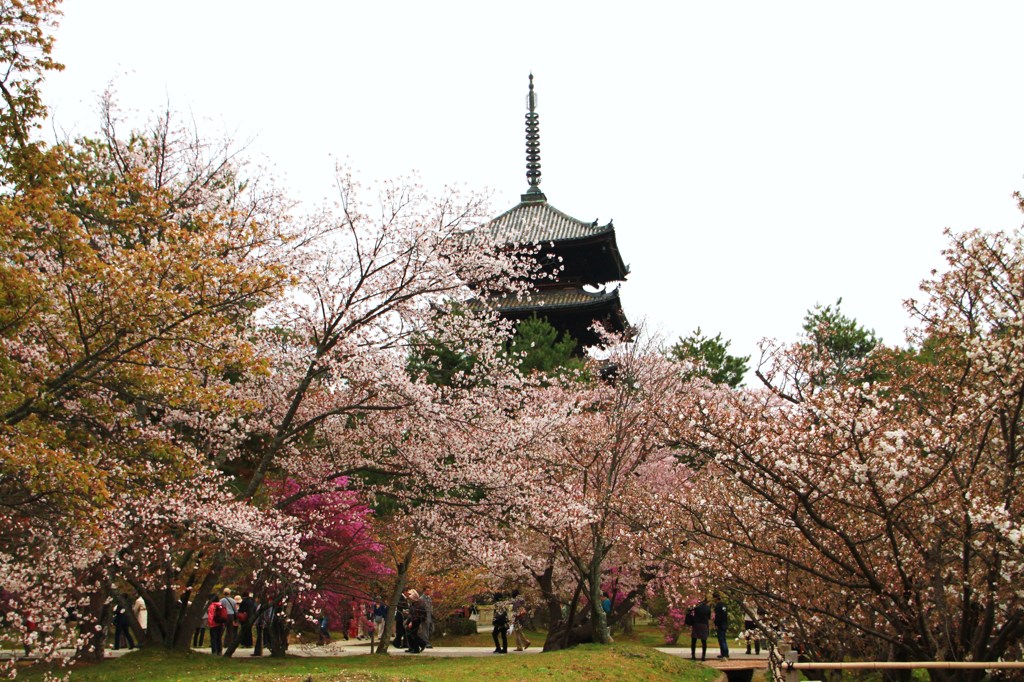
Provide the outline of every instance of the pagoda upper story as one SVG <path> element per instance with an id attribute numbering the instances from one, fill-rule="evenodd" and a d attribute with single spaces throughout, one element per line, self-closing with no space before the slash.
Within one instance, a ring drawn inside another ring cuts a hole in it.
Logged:
<path id="1" fill-rule="evenodd" d="M 629 326 L 621 307 L 617 287 L 609 287 L 611 283 L 624 281 L 630 272 L 620 256 L 612 221 L 602 225 L 577 219 L 550 205 L 541 189 L 539 116 L 536 112 L 537 98 L 531 73 L 527 101 L 526 127 L 527 175 L 529 186 L 518 204 L 483 226 L 498 243 L 514 246 L 537 245 L 541 271 L 550 275 L 534 280 L 535 291 L 527 299 L 502 306 L 499 311 L 508 319 L 524 319 L 534 315 L 545 318 L 560 331 L 570 333 L 581 347 L 595 345 L 600 340 L 590 327 L 598 321 L 611 331 L 628 334 Z"/>

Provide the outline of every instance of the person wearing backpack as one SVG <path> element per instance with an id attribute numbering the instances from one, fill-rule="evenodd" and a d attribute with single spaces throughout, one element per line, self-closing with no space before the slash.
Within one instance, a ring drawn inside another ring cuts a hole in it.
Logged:
<path id="1" fill-rule="evenodd" d="M 223 652 L 223 638 L 225 626 L 227 619 L 227 611 L 216 595 L 211 595 L 210 602 L 207 608 L 207 623 L 210 631 L 211 643 L 211 654 L 220 656 Z"/>
<path id="2" fill-rule="evenodd" d="M 507 636 L 510 620 L 509 615 L 511 608 L 511 604 L 504 599 L 504 594 L 497 591 L 494 595 L 494 608 L 492 620 L 493 627 L 492 636 L 495 645 L 495 649 L 493 653 L 503 654 L 508 652 L 507 645 Z M 501 642 L 499 645 L 499 636 Z"/>

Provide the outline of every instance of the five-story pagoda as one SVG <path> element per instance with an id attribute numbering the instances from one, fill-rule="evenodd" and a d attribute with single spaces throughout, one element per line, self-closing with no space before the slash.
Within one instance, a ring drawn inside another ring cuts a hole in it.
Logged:
<path id="1" fill-rule="evenodd" d="M 619 254 L 612 220 L 604 225 L 579 220 L 553 207 L 539 187 L 541 178 L 540 161 L 539 117 L 536 112 L 537 98 L 531 73 L 527 100 L 526 129 L 527 175 L 529 186 L 520 203 L 484 226 L 498 243 L 510 246 L 533 245 L 538 247 L 541 269 L 550 275 L 534 279 L 534 288 L 526 299 L 513 301 L 499 307 L 500 314 L 509 319 L 520 320 L 535 316 L 545 319 L 562 334 L 568 333 L 576 340 L 578 350 L 599 343 L 599 338 L 591 327 L 598 321 L 609 331 L 628 334 L 629 326 L 622 309 L 617 286 L 608 285 L 626 280 L 629 271 Z"/>

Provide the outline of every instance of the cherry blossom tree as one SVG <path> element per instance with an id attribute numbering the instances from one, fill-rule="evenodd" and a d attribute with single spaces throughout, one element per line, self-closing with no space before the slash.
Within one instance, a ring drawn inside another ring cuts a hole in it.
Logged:
<path id="1" fill-rule="evenodd" d="M 506 374 L 509 383 L 481 382 L 470 393 L 462 417 L 445 428 L 444 418 L 430 418 L 433 430 L 406 429 L 387 446 L 408 461 L 424 463 L 415 488 L 405 483 L 406 492 L 430 500 L 421 512 L 421 526 L 433 539 L 488 568 L 500 583 L 518 584 L 535 579 L 545 601 L 552 627 L 546 648 L 557 648 L 584 640 L 609 641 L 605 611 L 601 610 L 602 588 L 617 592 L 615 619 L 626 614 L 659 571 L 660 561 L 644 549 L 647 530 L 656 526 L 657 509 L 650 504 L 650 494 L 664 486 L 679 486 L 688 474 L 671 449 L 663 398 L 686 385 L 679 368 L 650 345 L 621 344 L 613 348 L 604 362 L 592 362 L 585 375 L 515 377 L 514 371 Z M 570 616 L 561 623 L 561 605 L 570 602 Z M 449 418 L 458 399 L 452 392 L 447 401 Z"/>
<path id="2" fill-rule="evenodd" d="M 1 197 L 4 298 L 0 318 L 3 443 L 0 447 L 0 496 L 5 508 L 0 556 L 13 600 L 9 618 L 57 630 L 57 615 L 84 586 L 95 613 L 90 625 L 102 625 L 101 605 L 115 580 L 130 583 L 148 603 L 154 641 L 182 648 L 212 587 L 224 579 L 285 580 L 302 587 L 308 577 L 301 546 L 316 547 L 317 537 L 297 532 L 286 511 L 334 494 L 345 475 L 390 467 L 394 460 L 373 460 L 381 450 L 352 442 L 353 426 L 370 415 L 444 411 L 437 392 L 423 387 L 405 371 L 409 339 L 450 301 L 515 289 L 527 266 L 483 243 L 469 231 L 488 214 L 480 198 L 448 192 L 435 199 L 408 181 L 383 184 L 369 204 L 348 172 L 339 173 L 339 207 L 295 220 L 279 193 L 245 173 L 230 148 L 199 141 L 165 115 L 146 130 L 124 133 L 115 106 L 105 99 L 101 136 L 45 146 L 31 137 L 43 109 L 35 86 L 44 71 L 59 67 L 49 59 L 54 2 L 3 3 L 4 57 L 10 61 L 4 83 L 5 191 Z M 269 497 L 266 482 L 292 480 L 301 487 L 280 499 Z M 489 337 L 495 328 L 478 322 L 470 335 Z M 79 551 L 59 562 L 53 559 L 70 546 Z M 322 543 L 339 527 L 322 527 Z"/>
<path id="3" fill-rule="evenodd" d="M 1024 632 L 1024 615 L 1019 587 L 1022 576 L 1020 430 L 1024 391 L 1024 314 L 1019 293 L 1024 272 L 1022 232 L 950 234 L 946 269 L 923 283 L 924 301 L 906 304 L 916 322 L 910 351 L 877 346 L 863 358 L 845 358 L 841 369 L 825 354 L 807 352 L 807 344 L 766 345 L 762 369 L 766 387 L 733 392 L 709 385 L 695 386 L 681 406 L 677 427 L 680 439 L 712 459 L 695 473 L 692 497 L 677 504 L 692 528 L 686 552 L 690 567 L 716 565 L 722 582 L 756 598 L 770 621 L 793 633 L 813 659 L 884 655 L 896 660 L 982 661 L 1020 655 Z M 808 376 L 833 376 L 866 376 L 863 382 L 835 381 L 798 394 L 790 390 Z M 977 672 L 934 671 L 933 678 L 976 679 Z"/>

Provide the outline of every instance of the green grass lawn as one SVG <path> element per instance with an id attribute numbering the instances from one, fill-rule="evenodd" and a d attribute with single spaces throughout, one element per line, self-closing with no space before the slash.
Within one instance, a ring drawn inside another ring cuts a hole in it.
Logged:
<path id="1" fill-rule="evenodd" d="M 631 634 L 619 633 L 613 633 L 613 637 L 618 641 L 633 643 L 650 647 L 683 647 L 688 648 L 690 641 L 688 631 L 680 636 L 676 644 L 672 645 L 665 642 L 663 631 L 656 625 L 636 625 Z"/>
<path id="2" fill-rule="evenodd" d="M 429 682 L 479 682 L 483 680 L 549 680 L 553 681 L 612 680 L 712 682 L 718 675 L 716 671 L 635 644 L 616 644 L 611 646 L 583 645 L 569 650 L 528 656 L 473 657 L 452 659 L 409 657 L 354 656 L 333 658 L 225 659 L 202 654 L 170 652 L 158 649 L 147 649 L 97 664 L 76 666 L 70 679 L 86 682 L 123 682 L 140 679 L 148 682 L 199 681 L 259 681 L 330 682 L 354 680 Z M 37 666 L 21 671 L 18 679 L 41 680 L 45 671 Z"/>

